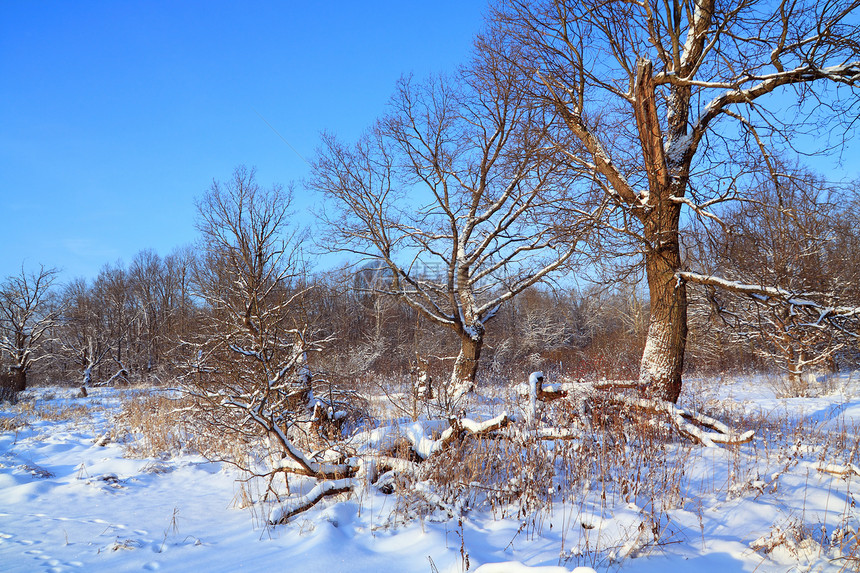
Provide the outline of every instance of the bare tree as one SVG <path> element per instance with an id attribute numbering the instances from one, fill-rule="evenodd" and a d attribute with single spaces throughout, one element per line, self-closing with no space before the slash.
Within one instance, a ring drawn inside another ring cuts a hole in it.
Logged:
<path id="1" fill-rule="evenodd" d="M 142 370 L 151 371 L 160 358 L 161 346 L 165 337 L 171 307 L 170 300 L 171 292 L 167 283 L 164 265 L 159 255 L 151 249 L 137 252 L 129 267 L 128 272 L 137 309 L 138 329 L 137 339 Z"/>
<path id="2" fill-rule="evenodd" d="M 107 308 L 94 289 L 90 288 L 84 279 L 76 279 L 66 286 L 62 295 L 64 311 L 59 321 L 56 331 L 61 351 L 80 367 L 82 372 L 81 385 L 82 393 L 93 382 L 95 371 L 110 355 L 112 348 Z"/>
<path id="3" fill-rule="evenodd" d="M 828 221 L 828 226 L 831 230 L 831 235 L 826 244 L 827 258 L 833 273 L 838 277 L 840 291 L 844 300 L 849 301 L 860 301 L 860 258 L 855 254 L 860 253 L 860 180 L 854 180 L 844 187 L 836 197 L 837 208 L 834 218 Z"/>
<path id="4" fill-rule="evenodd" d="M 128 270 L 128 275 L 135 309 L 136 335 L 137 342 L 133 346 L 138 356 L 137 361 L 142 371 L 155 375 L 155 370 L 169 366 L 166 362 L 177 338 L 182 338 L 184 328 L 192 312 L 189 289 L 189 273 L 193 258 L 190 252 L 179 250 L 162 258 L 152 250 L 143 250 L 136 254 Z"/>
<path id="5" fill-rule="evenodd" d="M 10 381 L 11 391 L 15 393 L 25 390 L 27 374 L 33 364 L 47 356 L 40 353 L 41 347 L 47 340 L 56 322 L 58 311 L 52 299 L 52 287 L 56 279 L 58 271 L 41 266 L 37 272 L 27 273 L 22 266 L 21 273 L 7 277 L 0 287 L 0 352 L 11 361 L 10 372 Z"/>
<path id="6" fill-rule="evenodd" d="M 608 226 L 632 239 L 641 254 L 650 292 L 650 324 L 638 379 L 649 394 L 673 402 L 679 398 L 687 333 L 687 282 L 697 276 L 677 274 L 682 270 L 680 231 L 683 216 L 715 218 L 714 206 L 736 197 L 749 171 L 770 161 L 770 145 L 822 125 L 838 138 L 856 122 L 860 70 L 856 0 L 813 0 L 761 2 L 750 0 L 692 0 L 628 2 L 621 0 L 510 0 L 499 4 L 492 21 L 529 55 L 514 53 L 513 60 L 526 62 L 525 70 L 534 81 L 532 90 L 536 100 L 554 109 L 567 132 L 581 145 L 577 149 L 559 141 L 580 173 L 598 183 L 619 210 Z M 798 104 L 795 109 L 786 109 L 785 101 Z M 826 112 L 829 123 L 818 121 Z"/>
<path id="7" fill-rule="evenodd" d="M 165 285 L 162 291 L 162 305 L 168 324 L 165 334 L 168 346 L 166 351 L 172 362 L 177 362 L 173 358 L 180 353 L 181 341 L 189 335 L 197 326 L 198 308 L 192 295 L 192 271 L 197 256 L 191 247 L 185 246 L 174 250 L 163 259 Z"/>
<path id="8" fill-rule="evenodd" d="M 197 402 L 197 414 L 205 419 L 211 429 L 251 440 L 267 437 L 275 460 L 287 459 L 312 476 L 315 466 L 303 449 L 295 444 L 297 426 L 311 424 L 314 404 L 307 353 L 321 350 L 323 341 L 315 339 L 297 310 L 304 292 L 304 267 L 300 256 L 301 236 L 291 229 L 289 208 L 291 196 L 278 185 L 265 190 L 256 183 L 254 171 L 240 166 L 226 184 L 215 182 L 198 204 L 201 245 L 204 252 L 195 269 L 193 281 L 197 294 L 205 303 L 202 328 L 192 346 L 191 367 L 185 377 L 186 387 Z M 286 471 L 278 463 L 268 471 Z M 253 472 L 253 466 L 245 464 L 244 468 Z"/>
<path id="9" fill-rule="evenodd" d="M 465 394 L 473 390 L 487 323 L 504 303 L 563 267 L 585 246 L 581 242 L 588 224 L 600 206 L 569 203 L 566 217 L 561 215 L 560 203 L 572 181 L 565 176 L 566 156 L 550 151 L 549 123 L 540 109 L 530 105 L 520 87 L 523 79 L 518 66 L 499 60 L 483 60 L 450 79 L 432 79 L 417 85 L 407 78 L 401 81 L 391 103 L 391 113 L 378 122 L 355 146 L 348 146 L 327 135 L 313 171 L 311 186 L 325 193 L 335 207 L 327 216 L 332 230 L 332 246 L 381 263 L 387 270 L 386 285 L 380 290 L 395 296 L 430 321 L 456 334 L 461 345 L 441 401 L 450 411 Z"/>
<path id="10" fill-rule="evenodd" d="M 722 214 L 723 225 L 693 231 L 694 243 L 688 254 L 691 265 L 702 270 L 698 273 L 684 272 L 680 276 L 702 283 L 691 299 L 694 319 L 708 324 L 718 338 L 731 341 L 739 350 L 745 346 L 765 363 L 775 365 L 788 374 L 785 390 L 802 393 L 809 390 L 804 373 L 810 371 L 835 371 L 838 360 L 854 361 L 856 357 L 855 345 L 860 331 L 860 320 L 849 311 L 857 305 L 857 268 L 850 250 L 860 239 L 857 227 L 849 223 L 855 190 L 827 182 L 815 174 L 781 166 L 779 176 L 756 189 L 755 198 L 736 203 Z"/>
<path id="11" fill-rule="evenodd" d="M 723 226 L 716 226 L 698 240 L 690 257 L 697 267 L 711 275 L 718 275 L 735 283 L 777 287 L 798 297 L 811 297 L 827 302 L 828 306 L 850 302 L 841 294 L 850 286 L 851 279 L 845 276 L 841 254 L 834 250 L 832 243 L 843 244 L 847 237 L 840 236 L 850 229 L 838 224 L 844 196 L 839 189 L 810 173 L 791 171 L 786 168 L 779 171 L 787 174 L 759 187 L 755 200 L 739 202 L 722 214 Z M 782 367 L 789 376 L 789 384 L 797 388 L 804 370 L 835 361 L 835 355 L 850 343 L 839 331 L 810 323 L 804 313 L 794 312 L 790 306 L 760 297 L 753 297 L 737 290 L 718 289 L 713 285 L 703 289 L 710 308 L 738 341 L 756 340 L 755 350 L 758 355 Z"/>
<path id="12" fill-rule="evenodd" d="M 134 335 L 134 327 L 138 314 L 138 310 L 134 301 L 132 283 L 125 268 L 120 263 L 112 265 L 106 265 L 101 269 L 92 286 L 93 295 L 100 303 L 104 310 L 105 320 L 108 336 L 109 344 L 112 349 L 111 359 L 116 365 L 121 376 L 127 376 L 130 371 L 129 357 L 132 353 L 131 348 L 137 344 L 132 342 Z"/>

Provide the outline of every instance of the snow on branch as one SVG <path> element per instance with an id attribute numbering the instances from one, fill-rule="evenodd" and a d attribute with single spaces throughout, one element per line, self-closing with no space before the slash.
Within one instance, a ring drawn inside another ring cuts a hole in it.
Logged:
<path id="1" fill-rule="evenodd" d="M 724 228 L 728 228 L 725 222 L 717 215 L 708 209 L 707 207 L 720 200 L 724 200 L 728 197 L 725 194 L 716 200 L 710 201 L 704 204 L 699 204 L 686 197 L 679 197 L 673 195 L 668 198 L 673 202 L 682 204 L 687 206 L 696 213 L 704 217 L 712 219 L 722 227 Z"/>
<path id="2" fill-rule="evenodd" d="M 272 524 L 283 524 L 292 517 L 307 510 L 326 497 L 331 496 L 350 491 L 357 485 L 356 479 L 350 478 L 343 479 L 323 481 L 314 486 L 307 494 L 288 498 L 282 505 L 271 512 L 268 521 Z"/>
<path id="3" fill-rule="evenodd" d="M 757 75 L 749 74 L 741 78 L 735 78 L 727 91 L 710 101 L 693 125 L 693 146 L 696 146 L 705 133 L 710 122 L 731 105 L 736 104 L 748 104 L 760 97 L 769 94 L 782 86 L 808 83 L 818 80 L 826 80 L 855 86 L 860 80 L 860 60 L 839 65 L 820 67 L 807 63 L 790 70 L 779 71 L 773 74 Z M 715 88 L 727 87 L 725 82 L 716 83 L 700 82 L 673 77 L 672 82 L 676 84 L 698 85 L 702 87 Z"/>
<path id="4" fill-rule="evenodd" d="M 507 412 L 483 422 L 477 422 L 467 418 L 455 419 L 450 420 L 451 426 L 444 431 L 431 450 L 431 453 L 444 448 L 466 435 L 477 436 L 489 434 L 497 430 L 506 426 L 510 423 L 510 419 Z"/>
<path id="5" fill-rule="evenodd" d="M 423 460 L 447 448 L 467 436 L 484 436 L 489 435 L 509 425 L 513 421 L 506 412 L 491 419 L 481 422 L 466 418 L 451 418 L 447 429 L 443 431 L 438 439 L 429 442 L 424 436 L 408 435 L 407 437 L 416 455 Z"/>
<path id="6" fill-rule="evenodd" d="M 636 408 L 667 416 L 672 424 L 680 434 L 706 447 L 714 447 L 718 444 L 739 444 L 751 441 L 755 435 L 753 429 L 743 433 L 734 432 L 727 426 L 718 421 L 703 414 L 688 412 L 666 401 L 637 398 L 625 396 L 616 396 L 611 399 Z M 709 432 L 699 427 L 696 423 L 707 428 L 714 430 Z"/>
<path id="7" fill-rule="evenodd" d="M 680 271 L 676 273 L 677 280 L 718 287 L 739 294 L 745 295 L 762 304 L 783 304 L 789 306 L 793 312 L 801 312 L 808 316 L 810 321 L 807 325 L 819 327 L 826 323 L 855 338 L 859 336 L 857 324 L 850 328 L 845 325 L 846 321 L 860 319 L 860 306 L 833 306 L 819 303 L 809 297 L 813 295 L 809 293 L 796 293 L 777 287 L 748 284 L 729 280 L 714 276 L 685 271 Z"/>

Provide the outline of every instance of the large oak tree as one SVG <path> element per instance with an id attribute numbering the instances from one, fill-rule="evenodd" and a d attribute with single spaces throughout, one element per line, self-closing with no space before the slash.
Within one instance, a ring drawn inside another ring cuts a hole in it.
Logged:
<path id="1" fill-rule="evenodd" d="M 860 57 L 857 1 L 785 0 L 780 2 L 749 0 L 510 0 L 498 4 L 492 20 L 519 48 L 514 60 L 527 62 L 525 71 L 532 79 L 534 100 L 552 108 L 578 147 L 559 142 L 580 174 L 597 182 L 618 208 L 618 216 L 605 224 L 632 241 L 642 258 L 650 292 L 651 314 L 647 340 L 641 363 L 640 381 L 651 396 L 678 401 L 687 333 L 687 281 L 700 278 L 696 273 L 682 274 L 681 226 L 686 212 L 710 218 L 717 203 L 738 198 L 747 174 L 769 165 L 772 146 L 792 142 L 791 135 L 818 126 L 838 138 L 856 121 L 860 89 Z"/>

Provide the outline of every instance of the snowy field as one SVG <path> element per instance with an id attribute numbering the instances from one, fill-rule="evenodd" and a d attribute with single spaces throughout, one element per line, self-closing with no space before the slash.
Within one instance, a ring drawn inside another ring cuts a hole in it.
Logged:
<path id="1" fill-rule="evenodd" d="M 229 571 L 376 572 L 519 572 L 616 571 L 647 572 L 688 571 L 834 571 L 858 569 L 858 509 L 853 494 L 860 488 L 857 423 L 860 419 L 860 374 L 846 374 L 823 383 L 810 398 L 775 398 L 773 379 L 759 378 L 689 381 L 682 404 L 708 409 L 730 422 L 757 430 L 755 441 L 734 448 L 701 448 L 679 440 L 666 444 L 669 475 L 677 480 L 671 503 L 641 495 L 625 501 L 620 482 L 608 483 L 595 475 L 592 486 L 529 512 L 481 505 L 462 506 L 460 516 L 408 512 L 401 496 L 375 493 L 357 498 L 328 498 L 281 526 L 266 525 L 264 517 L 271 508 L 261 504 L 242 507 L 250 485 L 232 466 L 180 451 L 148 458 L 135 454 L 134 435 L 115 423 L 124 401 L 140 399 L 145 390 L 95 389 L 88 398 L 76 398 L 72 388 L 31 389 L 17 406 L 0 405 L 0 571 L 13 572 Z"/>

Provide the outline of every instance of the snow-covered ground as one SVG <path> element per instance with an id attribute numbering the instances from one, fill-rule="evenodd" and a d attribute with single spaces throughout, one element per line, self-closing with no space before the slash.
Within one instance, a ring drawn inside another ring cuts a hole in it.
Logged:
<path id="1" fill-rule="evenodd" d="M 0 408 L 0 571 L 198 571 L 406 572 L 561 573 L 589 566 L 598 571 L 835 571 L 856 569 L 858 517 L 853 491 L 858 488 L 856 423 L 860 421 L 860 374 L 834 380 L 823 397 L 777 399 L 764 378 L 689 381 L 685 401 L 703 408 L 722 403 L 726 417 L 758 425 L 756 440 L 739 448 L 680 447 L 681 493 L 677 506 L 657 511 L 645 500 L 602 499 L 596 490 L 527 514 L 477 508 L 449 520 L 433 514 L 398 520 L 397 496 L 377 492 L 358 498 L 325 500 L 284 525 L 268 526 L 260 521 L 267 508 L 241 508 L 241 476 L 230 466 L 187 454 L 145 459 L 129 457 L 127 444 L 98 439 L 113 430 L 112 423 L 126 390 L 96 389 L 86 398 L 76 398 L 72 389 L 36 389 L 20 405 Z"/>

